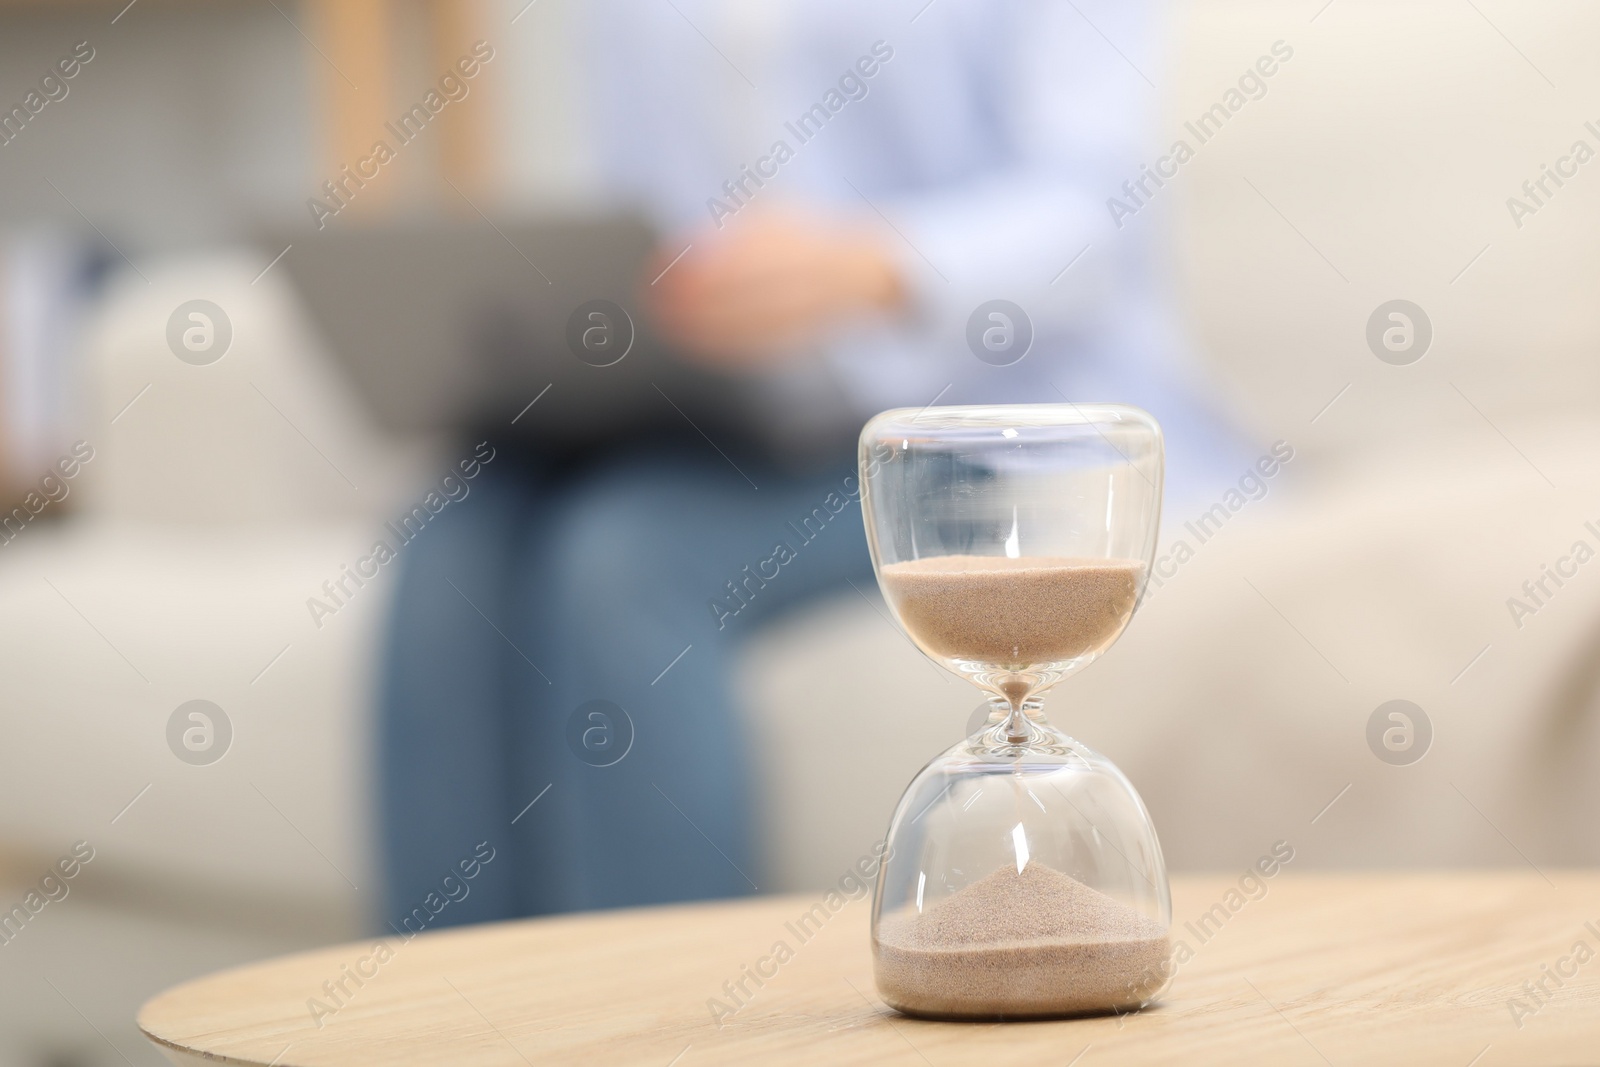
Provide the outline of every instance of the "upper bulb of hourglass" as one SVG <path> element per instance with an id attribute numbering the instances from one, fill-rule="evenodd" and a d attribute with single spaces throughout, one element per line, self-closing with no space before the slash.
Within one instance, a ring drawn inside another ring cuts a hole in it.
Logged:
<path id="1" fill-rule="evenodd" d="M 1145 583 L 1159 519 L 1162 463 L 1161 433 L 1153 418 L 1140 410 L 1121 406 L 1060 404 L 889 411 L 871 421 L 862 433 L 861 455 L 864 517 L 880 584 L 894 615 L 914 642 L 929 656 L 1019 710 L 1049 687 L 1102 654 L 1127 626 Z"/>

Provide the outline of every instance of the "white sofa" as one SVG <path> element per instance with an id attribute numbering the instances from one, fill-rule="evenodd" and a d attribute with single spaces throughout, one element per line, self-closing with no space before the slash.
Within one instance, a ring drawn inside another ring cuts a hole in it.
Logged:
<path id="1" fill-rule="evenodd" d="M 265 260 L 242 250 L 142 266 L 149 279 L 122 278 L 87 333 L 94 413 L 85 434 L 95 455 L 68 484 L 71 518 L 55 523 L 47 510 L 0 550 L 0 637 L 7 695 L 0 800 L 0 877 L 8 908 L 77 840 L 95 849 L 65 900 L 46 906 L 3 950 L 20 964 L 0 971 L 0 996 L 17 1008 L 0 1047 L 0 1064 L 124 1062 L 83 1027 L 78 1007 L 137 1062 L 160 1062 L 132 1027 L 133 1010 L 153 990 L 203 970 L 302 944 L 348 938 L 366 929 L 374 874 L 365 797 L 373 657 L 391 586 L 375 581 L 317 628 L 305 602 L 371 544 L 370 531 L 432 472 L 426 442 L 390 442 L 374 432 L 316 347 L 286 290 L 270 275 L 251 285 Z M 181 363 L 166 346 L 166 319 L 180 303 L 211 299 L 231 318 L 234 337 L 226 356 L 210 367 Z M 231 722 L 233 738 L 224 758 L 208 766 L 186 765 L 168 750 L 167 723 L 178 705 L 197 698 L 218 704 Z M 37 977 L 52 975 L 71 1005 Z"/>
<path id="2" fill-rule="evenodd" d="M 1209 108 L 1277 39 L 1295 55 L 1161 193 L 1175 224 L 1174 276 L 1208 367 L 1262 446 L 1288 441 L 1295 459 L 1152 595 L 1121 644 L 1049 701 L 1056 720 L 1120 762 L 1147 800 L 1174 868 L 1240 867 L 1281 838 L 1295 844 L 1297 866 L 1596 864 L 1595 644 L 1600 643 L 1600 562 L 1586 565 L 1518 627 L 1506 602 L 1600 523 L 1598 312 L 1600 171 L 1579 177 L 1518 230 L 1503 201 L 1583 131 L 1549 87 L 1593 76 L 1586 48 L 1600 15 L 1577 3 L 1490 12 L 1527 60 L 1468 6 L 1341 0 L 1330 7 L 1231 0 L 1184 8 L 1168 128 Z M 21 877 L 83 838 L 98 852 L 73 897 L 47 911 L 6 951 L 106 961 L 71 990 L 132 1057 L 145 1054 L 126 1023 L 139 996 L 206 965 L 360 931 L 374 879 L 367 780 L 374 649 L 393 579 L 373 583 L 319 630 L 304 606 L 440 459 L 430 442 L 389 440 L 369 425 L 273 273 L 252 284 L 263 258 L 245 250 L 154 267 L 121 283 L 92 329 L 95 458 L 74 485 L 76 515 L 56 529 L 32 528 L 0 551 L 0 634 L 8 692 L 0 839 Z M 760 770 L 765 890 L 805 889 L 830 882 L 880 834 L 899 791 L 920 764 L 962 735 L 978 697 L 929 665 L 853 591 L 788 618 L 752 644 L 742 679 Z M 170 309 L 197 296 L 217 301 L 234 320 L 233 350 L 209 368 L 179 363 L 163 339 Z M 164 750 L 167 716 L 195 697 L 225 708 L 235 737 L 222 763 L 188 767 Z M 1435 328 L 1430 352 L 1410 367 L 1381 363 L 1363 339 L 1369 314 L 1394 297 L 1422 304 Z M 1365 739 L 1372 710 L 1395 697 L 1415 701 L 1432 720 L 1432 750 L 1410 767 L 1380 762 Z M 78 1025 L 49 990 L 0 973 L 0 994 L 35 1005 L 38 1034 Z M 1169 515 L 1167 545 L 1192 515 Z"/>

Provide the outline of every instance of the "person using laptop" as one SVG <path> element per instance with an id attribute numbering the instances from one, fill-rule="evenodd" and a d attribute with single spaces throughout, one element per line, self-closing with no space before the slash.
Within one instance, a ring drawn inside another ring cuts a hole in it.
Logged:
<path id="1" fill-rule="evenodd" d="M 882 4 L 801 0 L 587 0 L 578 16 L 587 119 L 604 188 L 619 203 L 644 210 L 664 236 L 640 287 L 652 325 L 690 362 L 742 382 L 741 434 L 707 431 L 680 402 L 678 433 L 622 434 L 561 463 L 503 444 L 465 502 L 449 509 L 408 555 L 386 655 L 379 768 L 390 917 L 398 923 L 478 841 L 498 850 L 467 898 L 440 916 L 451 922 L 743 894 L 762 888 L 752 834 L 750 770 L 729 677 L 741 640 L 806 597 L 871 578 L 854 479 L 853 435 L 868 416 L 887 407 L 994 402 L 1123 401 L 1150 409 L 1167 429 L 1171 486 L 1198 494 L 1234 457 L 1235 440 L 1188 379 L 1155 255 L 1163 190 L 1146 178 L 1132 213 L 1114 210 L 1145 173 L 1157 100 L 1154 4 L 1027 0 L 919 0 Z"/>

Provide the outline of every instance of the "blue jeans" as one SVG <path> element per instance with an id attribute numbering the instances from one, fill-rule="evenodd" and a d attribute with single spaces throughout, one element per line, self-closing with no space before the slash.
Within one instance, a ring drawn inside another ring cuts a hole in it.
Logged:
<path id="1" fill-rule="evenodd" d="M 851 465 L 810 477 L 787 475 L 737 456 L 738 468 L 701 440 L 661 443 L 554 473 L 507 447 L 404 550 L 380 697 L 378 778 L 387 924 L 412 929 L 547 913 L 740 895 L 757 889 L 748 754 L 730 690 L 730 665 L 739 643 L 760 621 L 817 592 L 872 578 Z"/>

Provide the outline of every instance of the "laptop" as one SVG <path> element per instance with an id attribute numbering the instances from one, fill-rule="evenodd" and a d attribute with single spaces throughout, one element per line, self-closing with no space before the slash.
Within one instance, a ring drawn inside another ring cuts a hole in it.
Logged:
<path id="1" fill-rule="evenodd" d="M 382 426 L 401 432 L 463 430 L 516 434 L 562 448 L 580 448 L 636 434 L 689 431 L 744 439 L 756 435 L 740 413 L 749 411 L 738 381 L 684 365 L 652 332 L 639 307 L 657 240 L 649 227 L 638 218 L 610 216 L 503 222 L 338 223 L 309 235 L 303 230 L 265 235 L 262 246 L 293 245 L 280 264 L 313 321 Z"/>

